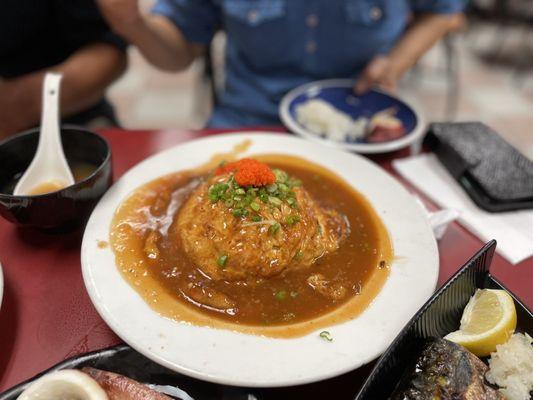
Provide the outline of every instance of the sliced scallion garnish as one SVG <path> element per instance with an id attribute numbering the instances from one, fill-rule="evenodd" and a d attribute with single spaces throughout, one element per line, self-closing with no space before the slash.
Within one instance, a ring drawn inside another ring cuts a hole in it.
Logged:
<path id="1" fill-rule="evenodd" d="M 219 267 L 224 268 L 226 265 L 228 260 L 228 256 L 226 255 L 222 255 L 217 259 L 217 263 Z"/>
<path id="2" fill-rule="evenodd" d="M 285 220 L 286 224 L 291 225 L 293 225 L 300 221 L 300 216 L 298 215 L 292 214 L 288 216 L 287 216 Z"/>
<path id="3" fill-rule="evenodd" d="M 287 292 L 285 290 L 281 290 L 275 293 L 275 295 L 276 299 L 281 301 L 286 299 L 287 295 Z"/>
<path id="4" fill-rule="evenodd" d="M 269 205 L 273 212 L 273 207 L 281 208 L 282 204 L 285 203 L 294 209 L 297 209 L 296 193 L 292 189 L 302 183 L 297 179 L 291 178 L 286 172 L 275 168 L 273 171 L 276 177 L 275 183 L 262 187 L 246 186 L 239 186 L 236 181 L 233 172 L 226 182 L 218 182 L 212 185 L 208 191 L 208 198 L 213 204 L 221 200 L 226 207 L 230 209 L 234 216 L 239 218 L 248 216 L 251 213 L 257 213 L 261 208 L 262 203 Z M 291 225 L 299 221 L 299 216 L 292 216 L 285 222 Z M 278 228 L 274 228 L 273 233 L 277 232 Z"/>
<path id="5" fill-rule="evenodd" d="M 277 205 L 275 206 L 280 206 L 282 204 L 282 200 L 276 197 L 270 196 L 269 195 L 268 200 L 271 204 Z"/>
<path id="6" fill-rule="evenodd" d="M 271 226 L 269 229 L 270 234 L 275 235 L 280 229 L 280 224 L 276 222 L 272 225 Z"/>

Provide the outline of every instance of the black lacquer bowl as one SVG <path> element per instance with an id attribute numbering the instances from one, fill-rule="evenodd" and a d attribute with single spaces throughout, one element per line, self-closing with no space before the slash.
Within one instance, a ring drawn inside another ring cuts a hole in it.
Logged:
<path id="1" fill-rule="evenodd" d="M 35 129 L 18 134 L 0 143 L 0 214 L 7 220 L 20 226 L 59 231 L 68 230 L 78 227 L 86 221 L 95 205 L 110 186 L 112 182 L 111 150 L 106 141 L 97 134 L 82 128 L 71 126 L 63 126 L 61 130 L 62 141 L 67 160 L 71 166 L 82 163 L 92 165 L 95 169 L 89 176 L 73 185 L 52 193 L 34 196 L 12 196 L 14 186 L 30 164 L 35 154 L 38 145 L 39 129 Z"/>
<path id="2" fill-rule="evenodd" d="M 489 269 L 497 243 L 493 240 L 487 244 L 475 255 L 453 276 L 434 295 L 417 313 L 396 338 L 379 360 L 362 388 L 358 394 L 355 400 L 386 400 L 392 395 L 407 370 L 414 366 L 428 340 L 443 337 L 447 334 L 458 329 L 463 311 L 471 297 L 477 289 L 502 289 L 508 291 L 514 300 L 517 313 L 517 326 L 516 331 L 532 334 L 533 330 L 533 315 L 523 304 L 520 300 L 505 288 L 500 282 L 490 275 Z"/>

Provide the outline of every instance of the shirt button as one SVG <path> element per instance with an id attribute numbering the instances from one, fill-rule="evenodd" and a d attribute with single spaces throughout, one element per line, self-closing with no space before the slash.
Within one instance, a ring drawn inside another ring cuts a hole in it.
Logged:
<path id="1" fill-rule="evenodd" d="M 257 10 L 250 10 L 248 14 L 248 20 L 250 23 L 254 23 L 258 20 L 259 14 Z"/>
<path id="2" fill-rule="evenodd" d="M 370 16 L 372 20 L 377 21 L 381 19 L 383 15 L 383 13 L 380 7 L 376 6 L 375 6 L 370 9 Z"/>
<path id="3" fill-rule="evenodd" d="M 313 14 L 309 14 L 311 15 L 308 15 L 306 20 L 308 27 L 313 28 L 317 26 L 318 24 L 318 19 L 317 15 Z"/>
<path id="4" fill-rule="evenodd" d="M 307 53 L 311 54 L 316 52 L 317 48 L 317 46 L 316 42 L 312 41 L 309 41 L 306 45 L 306 49 Z"/>

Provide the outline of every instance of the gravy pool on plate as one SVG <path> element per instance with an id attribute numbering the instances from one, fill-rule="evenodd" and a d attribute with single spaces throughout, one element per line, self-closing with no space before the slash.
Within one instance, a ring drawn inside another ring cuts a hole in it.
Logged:
<path id="1" fill-rule="evenodd" d="M 117 210 L 111 228 L 110 241 L 118 267 L 123 276 L 151 307 L 164 316 L 202 326 L 208 326 L 276 337 L 300 336 L 317 329 L 351 319 L 364 310 L 381 289 L 388 275 L 392 252 L 390 239 L 378 216 L 364 197 L 330 170 L 300 158 L 277 155 L 264 155 L 228 164 L 210 171 L 182 171 L 159 178 L 138 188 Z"/>

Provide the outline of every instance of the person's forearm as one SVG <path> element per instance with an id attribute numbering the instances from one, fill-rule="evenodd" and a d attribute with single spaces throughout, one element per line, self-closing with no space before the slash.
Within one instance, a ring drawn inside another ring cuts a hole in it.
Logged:
<path id="1" fill-rule="evenodd" d="M 13 120 L 9 125 L 12 130 L 26 129 L 39 123 L 41 110 L 43 80 L 46 72 L 51 71 L 62 74 L 60 108 L 62 117 L 67 117 L 95 105 L 104 96 L 106 88 L 124 72 L 126 65 L 126 55 L 112 45 L 101 43 L 95 43 L 87 46 L 79 50 L 62 63 L 48 69 L 39 71 L 6 81 L 0 82 L 0 104 L 6 103 L 7 108 L 11 108 L 10 115 L 6 115 Z"/>
<path id="2" fill-rule="evenodd" d="M 122 75 L 126 68 L 127 64 L 127 58 L 124 52 L 111 45 L 102 43 L 90 45 L 80 50 L 56 68 L 51 68 L 56 72 L 63 74 L 63 78 L 61 94 L 62 116 L 68 116 L 85 109 L 95 104 L 102 99 L 108 86 Z"/>
<path id="3" fill-rule="evenodd" d="M 430 14 L 417 17 L 413 23 L 389 54 L 389 60 L 398 77 L 402 76 L 405 72 L 413 66 L 423 54 L 448 33 L 461 27 L 464 21 L 462 14 L 453 14 L 449 15 L 437 14 Z"/>
<path id="4" fill-rule="evenodd" d="M 146 59 L 155 66 L 161 69 L 169 71 L 178 71 L 187 68 L 191 63 L 199 51 L 199 47 L 188 43 L 182 33 L 169 20 L 164 17 L 155 15 L 144 15 L 139 17 L 139 21 L 127 28 L 123 29 L 119 32 L 125 39 L 137 47 Z"/>

